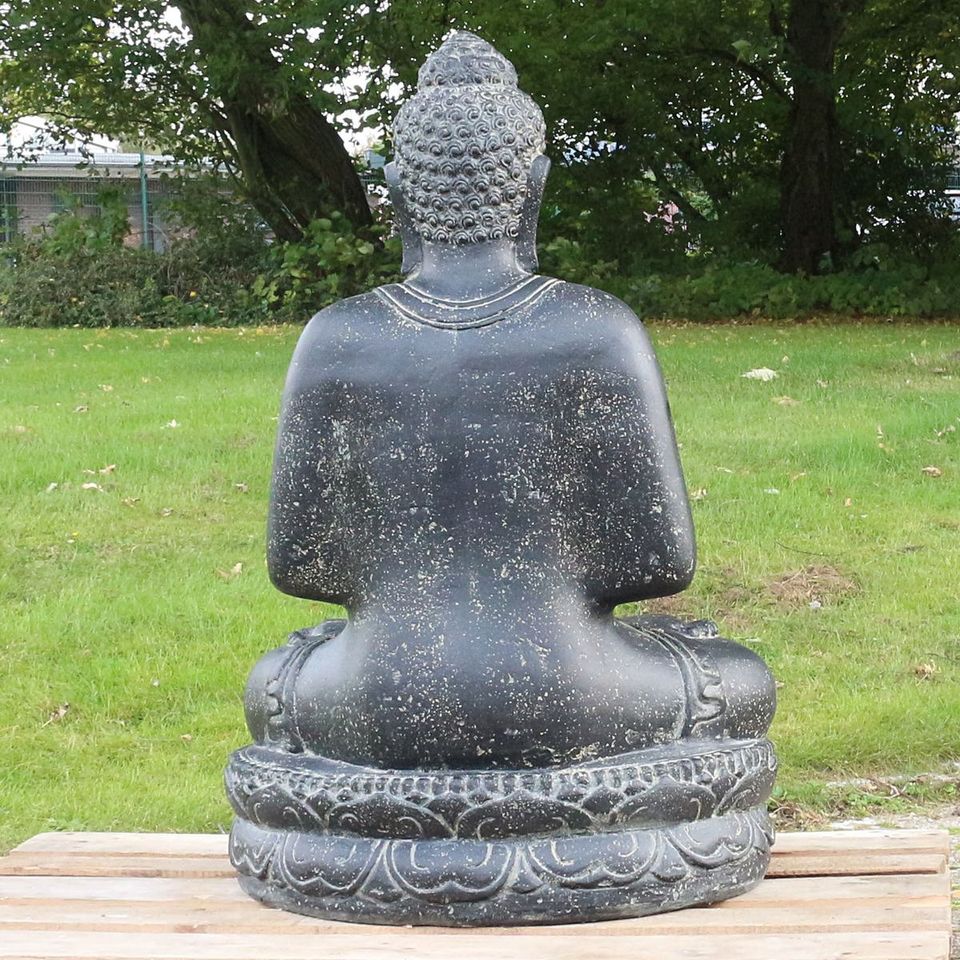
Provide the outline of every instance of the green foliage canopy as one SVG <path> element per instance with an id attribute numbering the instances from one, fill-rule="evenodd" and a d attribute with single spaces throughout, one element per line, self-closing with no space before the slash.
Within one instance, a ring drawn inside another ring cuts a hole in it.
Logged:
<path id="1" fill-rule="evenodd" d="M 690 249 L 814 272 L 846 261 L 865 243 L 894 244 L 922 253 L 942 247 L 952 233 L 942 191 L 956 152 L 956 105 L 960 97 L 960 0 L 530 0 L 512 5 L 469 0 L 393 0 L 371 3 L 318 0 L 138 0 L 20 0 L 0 5 L 0 121 L 43 112 L 60 128 L 146 139 L 183 160 L 218 160 L 232 172 L 280 238 L 299 240 L 310 222 L 338 209 L 363 230 L 370 218 L 340 136 L 364 125 L 386 125 L 426 54 L 453 26 L 477 30 L 516 62 L 524 87 L 545 107 L 555 164 L 545 208 L 544 238 L 580 244 L 584 258 L 628 270 L 667 260 L 682 263 Z"/>

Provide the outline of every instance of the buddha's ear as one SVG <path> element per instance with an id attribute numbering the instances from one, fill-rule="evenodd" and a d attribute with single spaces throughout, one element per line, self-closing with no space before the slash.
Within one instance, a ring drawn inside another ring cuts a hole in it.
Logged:
<path id="1" fill-rule="evenodd" d="M 399 176 L 395 162 L 391 161 L 384 166 L 384 173 L 395 217 L 395 223 L 401 238 L 403 252 L 401 270 L 406 275 L 415 270 L 422 262 L 422 248 L 420 235 L 415 229 L 399 183 Z"/>
<path id="2" fill-rule="evenodd" d="M 528 173 L 526 197 L 521 211 L 517 249 L 518 262 L 523 269 L 535 272 L 538 266 L 538 259 L 536 245 L 538 219 L 546 180 L 551 166 L 549 158 L 541 154 L 535 158 Z"/>

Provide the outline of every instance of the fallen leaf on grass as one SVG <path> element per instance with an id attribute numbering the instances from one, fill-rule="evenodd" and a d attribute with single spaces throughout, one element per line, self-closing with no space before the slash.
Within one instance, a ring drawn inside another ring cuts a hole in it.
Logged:
<path id="1" fill-rule="evenodd" d="M 117 464 L 110 464 L 98 470 L 99 474 L 104 475 L 108 475 L 113 473 L 117 468 Z"/>
<path id="2" fill-rule="evenodd" d="M 782 406 L 797 406 L 801 402 L 789 396 L 781 396 L 772 398 L 772 402 Z"/>
<path id="3" fill-rule="evenodd" d="M 99 484 L 95 482 L 89 482 L 81 484 L 81 489 L 86 490 L 94 490 L 103 493 L 105 492 Z"/>
<path id="4" fill-rule="evenodd" d="M 772 488 L 766 488 L 763 492 L 770 495 L 779 495 L 781 491 L 777 488 L 770 487 Z"/>
<path id="5" fill-rule="evenodd" d="M 242 482 L 234 483 L 234 488 L 241 493 L 247 493 L 249 488 L 247 484 Z"/>
<path id="6" fill-rule="evenodd" d="M 140 502 L 141 498 L 137 497 L 127 497 L 122 499 L 121 503 L 126 506 L 131 507 Z"/>
<path id="7" fill-rule="evenodd" d="M 59 485 L 57 482 L 50 482 L 46 488 L 45 492 L 48 493 L 52 492 L 57 489 L 58 489 Z"/>
<path id="8" fill-rule="evenodd" d="M 171 420 L 164 425 L 164 429 L 176 429 L 181 425 L 174 419 Z"/>
<path id="9" fill-rule="evenodd" d="M 173 513 L 173 508 L 164 507 L 166 508 L 161 508 L 160 513 L 161 517 L 170 517 Z"/>
<path id="10" fill-rule="evenodd" d="M 746 372 L 741 375 L 742 378 L 757 380 L 764 382 L 768 382 L 776 379 L 778 375 L 776 371 L 768 368 L 757 368 Z"/>
<path id="11" fill-rule="evenodd" d="M 243 570 L 243 566 L 242 562 L 238 562 L 228 571 L 217 569 L 216 574 L 222 579 L 228 581 L 233 579 L 241 574 Z"/>
<path id="12" fill-rule="evenodd" d="M 934 478 L 941 477 L 943 473 L 942 469 L 934 465 L 929 465 L 922 468 L 921 473 L 927 476 L 934 477 Z"/>
<path id="13" fill-rule="evenodd" d="M 938 671 L 936 664 L 929 662 L 923 662 L 914 666 L 913 671 L 918 680 L 930 680 Z"/>
<path id="14" fill-rule="evenodd" d="M 191 734 L 187 733 L 181 735 L 180 738 L 182 741 L 187 743 L 192 742 L 193 738 Z"/>
<path id="15" fill-rule="evenodd" d="M 75 407 L 73 413 L 80 414 L 88 412 L 88 406 L 82 404 Z"/>
<path id="16" fill-rule="evenodd" d="M 51 712 L 48 718 L 41 726 L 44 727 L 51 724 L 60 722 L 67 714 L 70 708 L 70 704 L 67 701 L 58 706 L 55 710 Z"/>
<path id="17" fill-rule="evenodd" d="M 690 496 L 692 500 L 697 501 L 702 500 L 706 498 L 708 494 L 708 488 L 702 487 L 696 489 L 691 492 Z"/>
<path id="18" fill-rule="evenodd" d="M 104 392 L 112 392 L 114 388 L 111 384 L 100 384 L 100 389 Z"/>

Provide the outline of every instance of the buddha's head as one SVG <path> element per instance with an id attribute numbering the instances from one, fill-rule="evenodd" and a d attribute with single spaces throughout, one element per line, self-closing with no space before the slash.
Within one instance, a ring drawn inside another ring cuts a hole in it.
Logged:
<path id="1" fill-rule="evenodd" d="M 401 202 L 410 229 L 424 242 L 462 245 L 502 239 L 520 244 L 535 224 L 548 164 L 545 157 L 545 123 L 540 109 L 529 96 L 518 89 L 515 68 L 490 44 L 469 32 L 454 32 L 428 57 L 419 72 L 417 93 L 400 108 L 394 127 L 395 160 L 388 172 L 395 198 Z"/>

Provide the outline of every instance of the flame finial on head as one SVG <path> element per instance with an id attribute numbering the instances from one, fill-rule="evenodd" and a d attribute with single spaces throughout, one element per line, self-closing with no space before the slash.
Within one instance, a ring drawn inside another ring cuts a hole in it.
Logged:
<path id="1" fill-rule="evenodd" d="M 399 111 L 394 128 L 396 163 L 404 199 L 417 232 L 426 240 L 462 244 L 507 238 L 517 239 L 530 166 L 546 145 L 543 115 L 531 98 L 517 88 L 517 74 L 512 64 L 487 42 L 472 33 L 452 32 L 419 70 L 418 91 Z"/>

